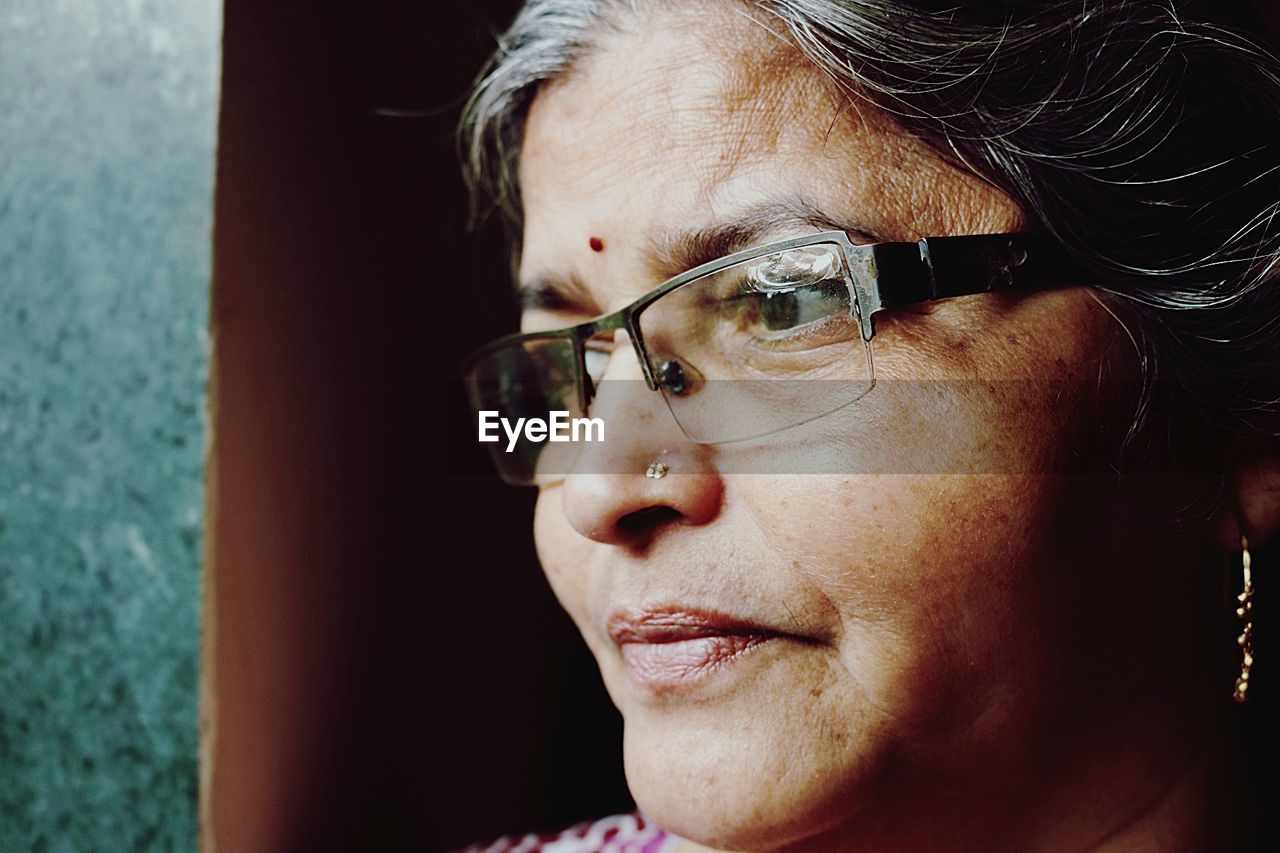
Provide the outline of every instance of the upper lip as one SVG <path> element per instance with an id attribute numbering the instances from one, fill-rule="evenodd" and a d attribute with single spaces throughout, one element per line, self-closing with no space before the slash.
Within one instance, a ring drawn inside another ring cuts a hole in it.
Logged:
<path id="1" fill-rule="evenodd" d="M 715 636 L 783 636 L 784 632 L 719 612 L 697 608 L 666 606 L 638 609 L 619 609 L 612 612 L 605 621 L 608 634 L 615 644 L 636 643 L 670 643 Z"/>

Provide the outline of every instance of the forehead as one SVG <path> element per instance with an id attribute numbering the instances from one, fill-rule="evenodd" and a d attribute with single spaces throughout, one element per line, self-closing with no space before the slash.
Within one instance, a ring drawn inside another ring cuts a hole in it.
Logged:
<path id="1" fill-rule="evenodd" d="M 1019 215 L 1011 202 L 982 182 L 953 168 L 863 100 L 841 96 L 829 80 L 762 20 L 737 3 L 697 3 L 625 16 L 566 77 L 544 87 L 530 108 L 520 162 L 521 188 L 525 209 L 524 268 L 544 266 L 596 233 L 604 235 L 618 252 L 641 251 L 643 234 L 704 226 L 762 202 L 791 201 L 833 213 L 851 226 L 888 239 L 909 239 L 925 235 L 1013 229 Z"/>
<path id="2" fill-rule="evenodd" d="M 776 147 L 788 130 L 786 102 L 800 98 L 830 119 L 834 113 L 830 98 L 816 76 L 774 37 L 742 17 L 719 10 L 713 21 L 674 11 L 624 19 L 569 76 L 543 88 L 531 107 L 520 163 L 526 202 L 539 202 L 543 193 L 571 181 L 584 188 L 628 182 L 628 194 L 636 191 L 644 178 L 680 162 L 678 177 L 707 190 L 725 179 L 738 165 Z"/>

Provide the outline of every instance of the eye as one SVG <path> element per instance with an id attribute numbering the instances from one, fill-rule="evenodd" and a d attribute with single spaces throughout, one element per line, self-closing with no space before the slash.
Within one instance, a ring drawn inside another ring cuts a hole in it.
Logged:
<path id="1" fill-rule="evenodd" d="M 842 280 L 828 280 L 819 283 L 785 290 L 774 290 L 762 293 L 752 294 L 747 298 L 754 297 L 756 304 L 755 310 L 764 329 L 771 332 L 793 330 L 824 320 L 835 315 L 847 314 L 849 305 L 847 288 Z"/>
<path id="2" fill-rule="evenodd" d="M 802 330 L 815 331 L 831 319 L 847 321 L 850 314 L 850 300 L 847 285 L 843 279 L 833 279 L 800 286 L 774 289 L 763 291 L 740 287 L 732 294 L 719 298 L 715 304 L 716 315 L 721 323 L 726 323 L 737 333 L 760 339 L 781 340 L 803 334 Z"/>
<path id="3" fill-rule="evenodd" d="M 677 359 L 669 359 L 660 363 L 657 372 L 658 384 L 672 394 L 679 395 L 688 393 L 690 389 L 690 384 L 683 365 Z"/>
<path id="4" fill-rule="evenodd" d="M 786 332 L 813 324 L 834 316 L 848 313 L 849 303 L 848 290 L 842 274 L 840 253 L 831 246 L 802 247 L 768 256 L 748 266 L 736 294 L 742 302 L 744 327 L 761 326 L 766 332 Z"/>

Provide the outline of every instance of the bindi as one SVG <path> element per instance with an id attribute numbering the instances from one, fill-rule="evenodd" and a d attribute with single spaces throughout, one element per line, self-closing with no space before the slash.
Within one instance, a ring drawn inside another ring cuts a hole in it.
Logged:
<path id="1" fill-rule="evenodd" d="M 604 251 L 604 241 L 599 237 L 595 236 L 591 236 L 588 242 L 590 249 L 594 252 L 599 253 Z"/>

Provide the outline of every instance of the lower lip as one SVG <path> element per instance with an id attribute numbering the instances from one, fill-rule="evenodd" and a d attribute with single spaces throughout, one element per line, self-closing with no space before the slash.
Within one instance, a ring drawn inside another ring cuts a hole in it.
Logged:
<path id="1" fill-rule="evenodd" d="M 763 635 L 716 635 L 657 643 L 627 642 L 620 646 L 622 659 L 632 679 L 642 686 L 660 692 L 694 685 L 768 641 L 770 637 Z"/>

